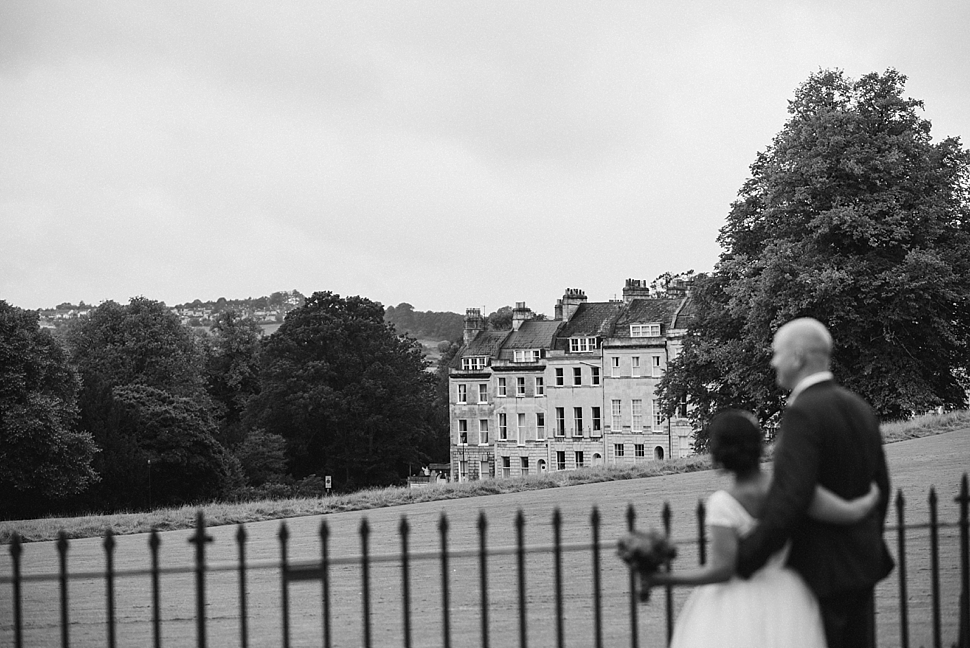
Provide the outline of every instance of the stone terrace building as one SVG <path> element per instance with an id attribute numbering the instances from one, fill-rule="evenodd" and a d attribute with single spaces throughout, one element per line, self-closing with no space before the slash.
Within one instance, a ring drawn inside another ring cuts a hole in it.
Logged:
<path id="1" fill-rule="evenodd" d="M 689 455 L 692 431 L 685 418 L 664 419 L 657 406 L 654 392 L 668 362 L 678 353 L 693 307 L 686 285 L 676 284 L 664 298 L 652 296 L 646 281 L 627 279 L 622 301 L 589 302 L 582 290 L 568 289 L 556 305 L 554 320 L 537 320 L 524 303 L 516 303 L 511 331 L 487 331 L 480 309 L 466 310 L 464 341 L 450 368 L 451 471 L 459 481 L 507 477 L 601 465 L 623 465 Z"/>

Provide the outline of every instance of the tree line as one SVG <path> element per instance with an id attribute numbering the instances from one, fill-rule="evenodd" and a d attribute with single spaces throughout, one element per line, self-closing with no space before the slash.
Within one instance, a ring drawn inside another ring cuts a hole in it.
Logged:
<path id="1" fill-rule="evenodd" d="M 463 316 L 452 312 L 415 311 L 411 304 L 403 302 L 395 306 L 388 306 L 385 311 L 384 320 L 394 327 L 399 334 L 407 334 L 416 338 L 443 341 L 452 341 L 462 338 L 464 323 Z"/>
<path id="2" fill-rule="evenodd" d="M 382 305 L 363 298 L 317 292 L 290 313 L 275 334 L 264 338 L 257 323 L 228 308 L 220 312 L 209 332 L 191 330 L 161 302 L 139 297 L 124 305 L 106 301 L 58 333 L 39 327 L 37 315 L 0 301 L 0 516 L 18 517 L 86 511 L 108 511 L 224 499 L 323 493 L 324 476 L 331 475 L 338 491 L 400 482 L 412 468 L 447 456 L 447 401 L 441 403 L 436 374 L 428 372 L 420 344 L 385 323 Z"/>

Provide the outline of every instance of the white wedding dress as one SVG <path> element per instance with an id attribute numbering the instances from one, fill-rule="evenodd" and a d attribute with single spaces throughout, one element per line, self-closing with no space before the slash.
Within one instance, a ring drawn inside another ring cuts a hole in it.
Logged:
<path id="1" fill-rule="evenodd" d="M 736 577 L 727 582 L 696 587 L 688 599 L 676 622 L 671 648 L 825 648 L 826 644 L 818 603 L 799 575 L 785 566 L 787 547 L 771 557 L 766 565 L 746 580 Z M 758 522 L 728 493 L 722 490 L 714 493 L 707 500 L 707 525 L 733 527 L 741 538 L 751 531 Z"/>

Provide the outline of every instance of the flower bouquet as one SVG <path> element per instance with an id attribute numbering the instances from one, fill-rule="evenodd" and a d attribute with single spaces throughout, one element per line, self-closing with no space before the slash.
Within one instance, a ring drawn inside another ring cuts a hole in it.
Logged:
<path id="1" fill-rule="evenodd" d="M 619 539 L 617 545 L 617 554 L 631 569 L 636 571 L 640 578 L 639 599 L 644 602 L 649 600 L 650 588 L 648 579 L 664 565 L 675 558 L 677 554 L 677 550 L 666 535 L 652 529 L 648 531 L 633 531 L 626 534 Z"/>

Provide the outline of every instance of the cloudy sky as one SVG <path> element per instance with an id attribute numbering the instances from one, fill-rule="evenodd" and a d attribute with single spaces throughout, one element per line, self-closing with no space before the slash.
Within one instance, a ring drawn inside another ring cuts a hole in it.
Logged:
<path id="1" fill-rule="evenodd" d="M 494 309 L 519 300 L 548 315 L 566 287 L 583 288 L 592 301 L 615 297 L 628 277 L 651 280 L 665 271 L 710 271 L 720 254 L 715 238 L 756 154 L 781 129 L 794 88 L 819 68 L 841 67 L 850 77 L 894 67 L 909 76 L 908 95 L 922 99 L 936 139 L 952 134 L 970 138 L 970 3 L 965 0 L 858 0 L 634 2 L 396 2 L 94 1 L 0 0 L 0 299 L 25 308 L 145 296 L 169 303 L 265 295 L 287 289 L 362 295 L 391 306 L 407 300 L 418 310 Z"/>

